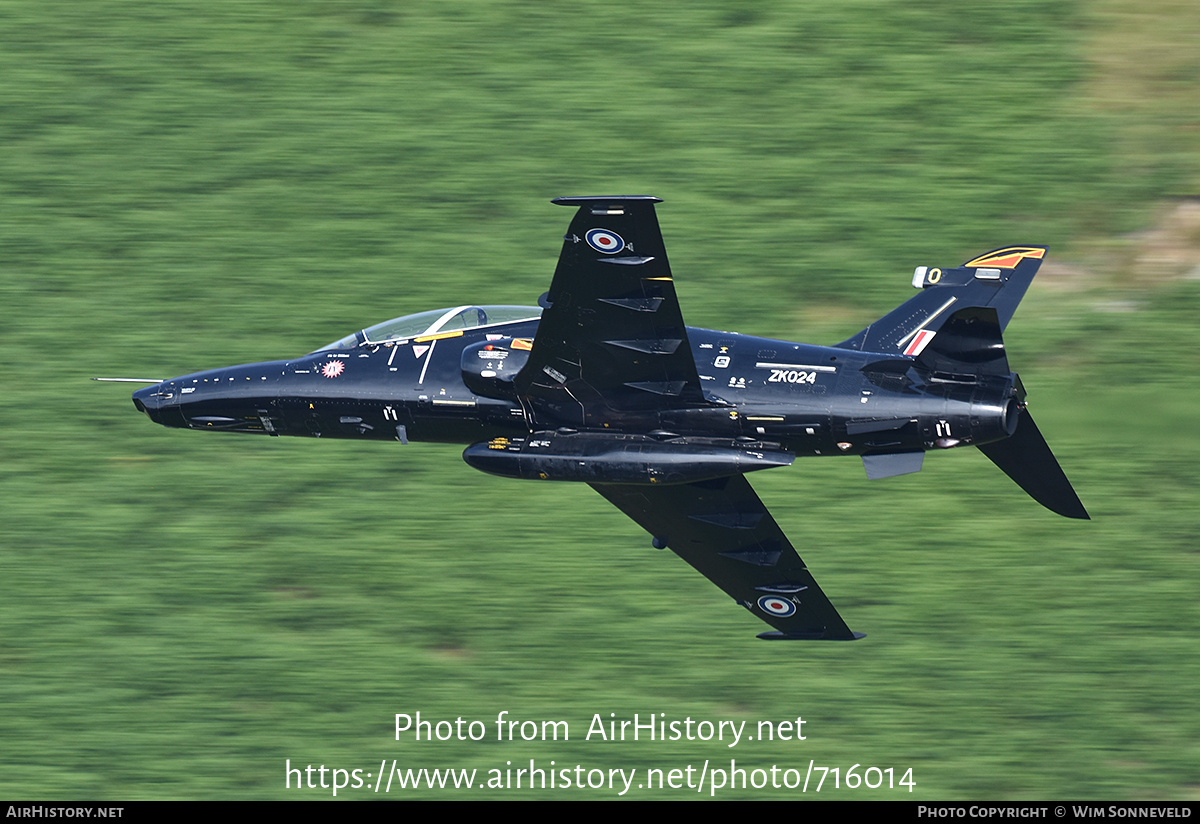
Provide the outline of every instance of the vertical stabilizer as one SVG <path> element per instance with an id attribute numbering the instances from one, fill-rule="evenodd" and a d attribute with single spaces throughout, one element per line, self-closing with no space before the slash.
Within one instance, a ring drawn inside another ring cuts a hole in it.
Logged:
<path id="1" fill-rule="evenodd" d="M 848 339 L 836 345 L 841 348 L 875 352 L 892 352 L 911 355 L 913 346 L 920 346 L 923 339 L 938 331 L 947 320 L 962 309 L 976 307 L 994 309 L 1000 332 L 1004 330 L 1038 270 L 1047 250 L 1045 246 L 1015 246 L 991 251 L 955 268 L 917 267 L 912 284 L 922 292 Z"/>

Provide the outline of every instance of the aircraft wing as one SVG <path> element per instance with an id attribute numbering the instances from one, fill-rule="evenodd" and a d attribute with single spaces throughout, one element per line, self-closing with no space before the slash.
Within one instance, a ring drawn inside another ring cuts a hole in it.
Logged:
<path id="1" fill-rule="evenodd" d="M 654 536 L 654 546 L 667 546 L 702 574 L 777 631 L 762 634 L 758 637 L 771 640 L 855 640 L 863 635 L 851 632 L 806 568 L 802 560 L 742 474 L 702 482 L 659 486 L 592 484 L 593 488 Z"/>
<path id="2" fill-rule="evenodd" d="M 541 300 L 544 310 L 528 361 L 513 381 L 519 395 L 557 419 L 581 426 L 597 426 L 631 413 L 706 406 L 653 205 L 661 199 L 645 196 L 557 198 L 553 203 L 578 207 L 565 238 L 549 293 Z"/>

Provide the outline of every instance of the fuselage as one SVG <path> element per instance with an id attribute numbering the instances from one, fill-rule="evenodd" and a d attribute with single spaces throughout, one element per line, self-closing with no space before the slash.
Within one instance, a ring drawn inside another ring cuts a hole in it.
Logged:
<path id="1" fill-rule="evenodd" d="M 457 307 L 475 315 L 455 328 L 420 328 L 410 334 L 377 339 L 366 330 L 299 358 L 226 367 L 169 379 L 134 393 L 135 406 L 161 425 L 191 429 L 309 437 L 440 442 L 466 444 L 551 430 L 649 434 L 661 439 L 698 437 L 767 442 L 799 455 L 892 454 L 991 442 L 1007 437 L 1016 426 L 1018 411 L 1013 375 L 963 382 L 914 369 L 914 358 L 789 342 L 691 327 L 686 330 L 706 402 L 693 408 L 654 408 L 592 412 L 586 420 L 556 417 L 523 401 L 506 387 L 530 350 L 538 328 L 537 308 L 527 308 L 527 318 L 490 324 L 480 307 Z M 444 317 L 457 310 L 440 310 L 428 316 Z"/>

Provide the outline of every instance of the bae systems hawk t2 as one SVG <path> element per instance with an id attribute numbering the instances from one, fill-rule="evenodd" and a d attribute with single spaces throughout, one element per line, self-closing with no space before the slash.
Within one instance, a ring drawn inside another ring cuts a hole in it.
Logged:
<path id="1" fill-rule="evenodd" d="M 1047 252 L 1041 245 L 1000 248 L 952 268 L 917 267 L 912 279 L 917 295 L 846 340 L 829 348 L 685 326 L 651 196 L 563 197 L 552 202 L 575 209 L 550 288 L 535 307 L 466 305 L 405 316 L 364 329 L 302 357 L 219 369 L 161 381 L 133 393 L 133 403 L 153 421 L 171 427 L 257 434 L 467 444 L 462 458 L 472 467 L 506 478 L 585 482 L 649 532 L 656 548 L 668 547 L 773 629 L 760 639 L 851 640 L 862 636 L 849 629 L 745 477 L 751 471 L 789 465 L 799 456 L 855 455 L 871 480 L 919 471 L 926 452 L 974 445 L 1034 499 L 1060 516 L 1089 517 L 1026 407 L 1026 391 L 1009 366 L 1001 335 Z"/>

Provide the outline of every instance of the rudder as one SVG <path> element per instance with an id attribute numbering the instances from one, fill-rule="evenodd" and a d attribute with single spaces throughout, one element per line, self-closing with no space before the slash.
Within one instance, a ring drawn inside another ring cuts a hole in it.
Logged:
<path id="1" fill-rule="evenodd" d="M 994 250 L 954 268 L 918 267 L 914 273 L 912 284 L 922 292 L 840 344 L 838 348 L 916 356 L 948 320 L 963 309 L 975 307 L 994 309 L 1001 333 L 1007 325 L 1038 270 L 1047 251 L 1046 246 L 1011 246 Z"/>

